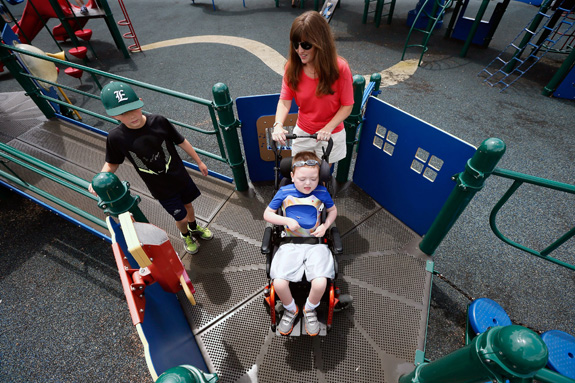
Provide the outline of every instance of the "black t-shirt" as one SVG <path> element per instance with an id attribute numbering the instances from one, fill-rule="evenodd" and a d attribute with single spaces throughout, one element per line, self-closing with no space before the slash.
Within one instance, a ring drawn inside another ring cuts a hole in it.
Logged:
<path id="1" fill-rule="evenodd" d="M 147 115 L 145 125 L 139 129 L 131 129 L 121 124 L 109 132 L 106 145 L 106 162 L 113 164 L 121 164 L 126 157 L 130 160 L 154 197 L 160 200 L 172 197 L 186 186 L 190 178 L 180 157 L 175 147 L 183 142 L 184 138 L 166 118 L 158 115 Z"/>

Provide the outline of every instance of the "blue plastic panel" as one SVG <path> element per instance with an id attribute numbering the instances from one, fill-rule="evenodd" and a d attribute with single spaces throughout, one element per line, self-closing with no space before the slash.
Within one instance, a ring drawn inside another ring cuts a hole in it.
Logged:
<path id="1" fill-rule="evenodd" d="M 549 351 L 548 367 L 564 376 L 575 380 L 575 337 L 565 332 L 558 330 L 551 330 L 543 333 L 541 337 L 547 346 Z"/>
<path id="2" fill-rule="evenodd" d="M 257 133 L 257 122 L 260 117 L 265 116 L 271 116 L 275 115 L 276 110 L 279 99 L 279 92 L 278 94 L 254 96 L 242 97 L 236 99 L 236 105 L 238 114 L 238 118 L 241 122 L 241 132 L 249 177 L 252 182 L 269 181 L 274 179 L 274 173 L 273 169 L 274 165 L 273 161 L 265 161 L 261 159 Z M 295 102 L 292 102 L 290 113 L 297 113 L 298 108 Z"/>
<path id="3" fill-rule="evenodd" d="M 479 298 L 470 305 L 468 311 L 469 322 L 475 334 L 480 334 L 486 331 L 490 328 L 498 326 L 507 326 L 512 324 L 511 320 L 503 308 L 496 302 L 488 298 Z"/>
<path id="4" fill-rule="evenodd" d="M 185 364 L 192 365 L 208 373 L 207 366 L 197 344 L 196 340 L 186 319 L 176 295 L 164 291 L 157 282 L 145 288 L 146 303 L 144 320 L 142 324 L 142 329 L 149 345 L 150 357 L 155 370 L 158 375 L 170 368 Z M 127 257 L 131 267 L 135 269 L 140 268 L 127 249 L 124 237 L 119 225 L 112 219 L 115 238 L 122 251 Z"/>
<path id="5" fill-rule="evenodd" d="M 353 178 L 354 182 L 393 215 L 420 235 L 425 235 L 455 185 L 452 176 L 464 170 L 467 160 L 472 157 L 476 149 L 471 145 L 399 109 L 371 96 L 367 105 Z"/>
<path id="6" fill-rule="evenodd" d="M 559 85 L 553 94 L 554 97 L 572 100 L 575 100 L 575 66 L 574 66 Z"/>

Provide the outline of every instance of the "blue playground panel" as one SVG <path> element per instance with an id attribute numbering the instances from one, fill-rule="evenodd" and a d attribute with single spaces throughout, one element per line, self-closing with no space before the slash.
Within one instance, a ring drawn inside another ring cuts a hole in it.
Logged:
<path id="1" fill-rule="evenodd" d="M 517 1 L 525 3 L 531 5 L 539 7 L 543 2 L 543 0 L 515 0 Z"/>
<path id="2" fill-rule="evenodd" d="M 274 161 L 263 161 L 260 156 L 260 149 L 258 140 L 257 123 L 258 119 L 263 116 L 274 116 L 279 99 L 279 92 L 278 94 L 241 97 L 236 99 L 236 105 L 239 119 L 241 122 L 241 131 L 249 177 L 252 182 L 269 181 L 274 180 Z M 290 113 L 297 113 L 298 108 L 295 102 L 292 102 Z"/>
<path id="3" fill-rule="evenodd" d="M 547 366 L 551 369 L 568 378 L 575 379 L 575 337 L 565 332 L 557 330 L 550 330 L 542 334 L 541 337 L 547 346 L 549 353 L 549 358 Z"/>
<path id="4" fill-rule="evenodd" d="M 474 334 L 480 334 L 492 327 L 513 325 L 509 317 L 503 308 L 496 302 L 487 298 L 479 298 L 470 305 L 468 309 L 468 316 L 469 322 Z"/>
<path id="5" fill-rule="evenodd" d="M 455 185 L 452 176 L 463 171 L 466 163 L 475 154 L 476 148 L 452 135 L 433 126 L 399 109 L 372 96 L 367 104 L 359 145 L 353 181 L 383 207 L 421 236 L 427 232 Z"/>
<path id="6" fill-rule="evenodd" d="M 451 37 L 459 40 L 466 41 L 474 21 L 472 18 L 466 17 L 460 17 L 457 21 L 456 25 L 452 32 Z M 475 33 L 471 43 L 482 46 L 485 44 L 485 40 L 491 28 L 491 24 L 487 21 L 481 20 Z"/>
<path id="7" fill-rule="evenodd" d="M 575 65 L 566 76 L 557 88 L 553 94 L 554 97 L 566 99 L 575 100 Z"/>
<path id="8" fill-rule="evenodd" d="M 209 371 L 198 345 L 175 294 L 164 291 L 157 282 L 146 287 L 145 292 L 146 303 L 144 320 L 141 326 L 148 344 L 146 349 L 147 361 L 152 364 L 158 376 L 169 369 L 181 365 L 192 365 L 204 371 Z M 116 242 L 120 245 L 122 251 L 127 258 L 132 268 L 139 269 L 138 265 L 129 252 L 121 229 L 118 223 L 111 219 Z"/>

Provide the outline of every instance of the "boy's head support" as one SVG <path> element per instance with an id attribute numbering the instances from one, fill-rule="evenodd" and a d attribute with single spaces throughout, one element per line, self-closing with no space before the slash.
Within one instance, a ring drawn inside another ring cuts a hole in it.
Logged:
<path id="1" fill-rule="evenodd" d="M 103 87 L 100 98 L 108 115 L 113 116 L 117 116 L 129 111 L 143 107 L 144 103 L 138 97 L 133 89 L 127 84 L 116 81 L 112 81 Z"/>

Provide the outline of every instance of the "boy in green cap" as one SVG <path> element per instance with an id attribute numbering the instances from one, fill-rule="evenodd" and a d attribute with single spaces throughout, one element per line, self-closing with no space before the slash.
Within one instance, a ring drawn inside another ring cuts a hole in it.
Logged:
<path id="1" fill-rule="evenodd" d="M 110 131 L 106 143 L 106 160 L 101 172 L 115 172 L 123 161 L 128 158 L 152 194 L 175 220 L 187 252 L 193 254 L 197 252 L 199 245 L 193 235 L 205 240 L 213 239 L 213 235 L 210 230 L 197 224 L 192 203 L 201 193 L 189 175 L 176 149 L 176 145 L 185 151 L 197 164 L 201 173 L 206 177 L 209 171 L 192 146 L 165 117 L 152 114 L 142 115 L 143 102 L 129 85 L 121 82 L 110 82 L 101 90 L 101 100 L 108 115 L 112 116 L 121 122 L 118 126 Z M 96 194 L 90 184 L 89 189 L 91 193 Z"/>

